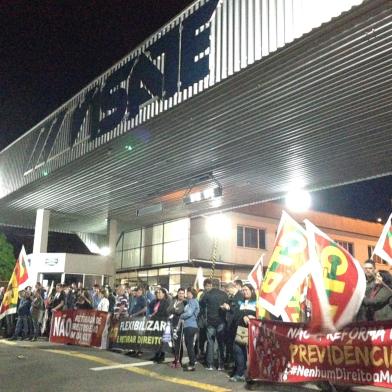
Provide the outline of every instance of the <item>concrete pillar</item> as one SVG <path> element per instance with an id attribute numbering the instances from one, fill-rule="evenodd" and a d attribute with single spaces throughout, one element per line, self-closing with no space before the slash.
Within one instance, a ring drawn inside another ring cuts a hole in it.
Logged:
<path id="1" fill-rule="evenodd" d="M 40 253 L 46 253 L 47 251 L 48 239 L 49 225 L 50 211 L 43 209 L 38 209 L 36 213 L 36 220 L 34 237 L 33 254 Z"/>
<path id="2" fill-rule="evenodd" d="M 115 258 L 116 244 L 118 237 L 117 221 L 115 220 L 108 220 L 107 225 L 107 232 L 108 246 L 110 250 L 110 253 L 108 257 L 109 261 L 111 265 L 110 271 L 111 271 L 110 285 L 113 286 L 115 277 Z"/>

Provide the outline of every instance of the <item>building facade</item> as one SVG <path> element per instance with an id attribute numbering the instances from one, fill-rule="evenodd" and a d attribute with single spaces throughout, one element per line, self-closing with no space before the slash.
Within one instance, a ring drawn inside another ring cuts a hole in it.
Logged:
<path id="1" fill-rule="evenodd" d="M 180 287 L 186 287 L 194 284 L 198 268 L 202 266 L 204 278 L 212 275 L 212 264 L 211 260 L 214 256 L 216 260 L 213 276 L 222 283 L 238 278 L 246 280 L 250 271 L 260 256 L 264 253 L 265 268 L 271 256 L 282 210 L 282 205 L 275 203 L 264 203 L 242 208 L 216 215 L 182 219 L 163 223 L 122 233 L 117 243 L 116 256 L 116 279 L 118 283 L 162 285 L 174 292 Z M 361 263 L 372 256 L 372 251 L 382 231 L 382 224 L 314 211 L 309 211 L 303 214 L 291 214 L 300 223 L 304 218 L 308 219 L 353 255 Z M 378 259 L 378 268 L 383 269 L 387 266 Z"/>

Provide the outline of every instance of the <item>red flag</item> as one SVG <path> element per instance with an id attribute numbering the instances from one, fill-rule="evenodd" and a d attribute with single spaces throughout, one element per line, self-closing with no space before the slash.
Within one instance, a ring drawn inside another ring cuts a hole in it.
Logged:
<path id="1" fill-rule="evenodd" d="M 384 227 L 380 237 L 376 245 L 373 253 L 389 263 L 392 266 L 392 213 L 388 219 Z"/>
<path id="2" fill-rule="evenodd" d="M 325 331 L 333 331 L 341 328 L 352 321 L 357 313 L 363 299 L 365 293 L 366 281 L 364 273 L 359 262 L 343 248 L 316 227 L 309 221 L 305 220 L 306 227 L 308 235 L 309 251 L 310 257 L 313 262 L 312 277 L 308 290 L 308 297 L 311 301 L 312 312 L 310 325 L 312 329 L 319 329 L 318 327 Z"/>
<path id="3" fill-rule="evenodd" d="M 304 281 L 310 272 L 311 264 L 309 260 L 306 232 L 299 224 L 283 211 L 276 238 L 274 248 L 259 294 L 259 305 L 277 317 L 281 316 L 284 321 L 297 321 L 299 317 L 295 316 L 300 307 L 301 293 L 300 287 L 303 287 Z"/>
<path id="4" fill-rule="evenodd" d="M 248 276 L 248 280 L 257 292 L 260 288 L 262 283 L 263 277 L 263 262 L 264 254 L 262 254 L 251 271 Z"/>

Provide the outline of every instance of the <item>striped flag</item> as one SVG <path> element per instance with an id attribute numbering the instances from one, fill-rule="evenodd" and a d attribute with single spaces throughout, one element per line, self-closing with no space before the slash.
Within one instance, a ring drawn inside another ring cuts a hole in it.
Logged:
<path id="1" fill-rule="evenodd" d="M 373 253 L 392 265 L 392 213 L 388 219 L 384 227 L 380 237 L 376 245 Z"/>
<path id="2" fill-rule="evenodd" d="M 334 331 L 340 329 L 352 321 L 357 313 L 365 294 L 366 280 L 363 270 L 359 262 L 348 252 L 310 222 L 305 220 L 306 229 L 308 234 L 309 254 L 313 264 L 312 273 L 307 295 L 311 303 L 311 317 L 310 326 L 313 330 Z"/>
<path id="3" fill-rule="evenodd" d="M 17 310 L 18 296 L 18 284 L 16 276 L 15 267 L 12 274 L 5 292 L 0 308 L 0 320 L 7 315 L 11 314 L 15 314 Z"/>
<path id="4" fill-rule="evenodd" d="M 2 302 L 0 306 L 0 320 L 5 316 L 9 314 L 14 314 L 17 310 L 18 294 L 21 284 L 25 283 L 28 279 L 28 275 L 26 263 L 27 261 L 27 254 L 23 245 L 18 258 L 16 261 L 14 269 L 4 295 Z"/>
<path id="5" fill-rule="evenodd" d="M 264 252 L 257 261 L 255 265 L 251 271 L 248 276 L 248 280 L 251 285 L 253 286 L 256 291 L 260 291 L 259 290 L 262 284 L 263 278 L 263 264 Z"/>
<path id="6" fill-rule="evenodd" d="M 259 291 L 259 306 L 265 309 L 276 317 L 282 317 L 283 321 L 288 321 L 295 322 L 301 319 L 300 311 L 301 307 L 300 301 L 303 300 L 302 292 L 305 286 L 304 283 L 311 270 L 311 263 L 309 259 L 306 231 L 292 218 L 287 213 L 283 211 L 279 225 L 273 251 L 267 269 L 262 285 Z"/>
<path id="7" fill-rule="evenodd" d="M 29 276 L 28 274 L 27 263 L 27 255 L 24 246 L 22 246 L 16 265 L 16 278 L 18 282 L 19 287 L 28 280 Z"/>

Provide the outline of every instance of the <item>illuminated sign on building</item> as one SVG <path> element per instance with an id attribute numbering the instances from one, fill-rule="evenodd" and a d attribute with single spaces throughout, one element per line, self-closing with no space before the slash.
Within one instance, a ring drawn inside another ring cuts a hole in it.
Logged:
<path id="1" fill-rule="evenodd" d="M 25 167 L 25 175 L 41 164 L 46 162 L 51 154 L 57 138 L 67 122 L 67 138 L 65 148 L 68 149 L 74 146 L 83 125 L 87 122 L 89 140 L 92 141 L 116 128 L 124 119 L 129 120 L 137 116 L 142 106 L 153 100 L 165 100 L 186 89 L 201 80 L 209 74 L 210 22 L 219 0 L 210 0 L 185 18 L 137 55 L 129 59 L 112 73 L 88 90 L 84 96 L 77 104 L 59 111 L 55 116 L 43 123 L 40 132 L 31 149 Z"/>

